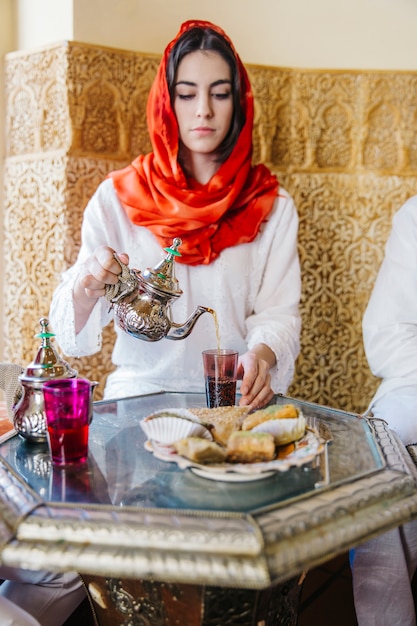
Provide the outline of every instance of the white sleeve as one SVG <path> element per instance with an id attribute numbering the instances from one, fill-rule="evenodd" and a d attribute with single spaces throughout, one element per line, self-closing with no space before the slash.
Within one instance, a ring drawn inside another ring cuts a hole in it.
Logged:
<path id="1" fill-rule="evenodd" d="M 262 282 L 255 301 L 254 312 L 246 319 L 247 333 L 247 344 L 249 349 L 260 342 L 268 345 L 276 355 L 277 365 L 271 369 L 272 387 L 276 393 L 285 393 L 293 379 L 295 362 L 300 350 L 300 336 L 301 320 L 299 310 L 299 304 L 301 292 L 301 281 L 297 242 L 298 236 L 298 215 L 292 199 L 287 193 L 278 203 L 278 220 L 271 240 L 268 244 L 270 248 L 266 260 Z"/>
<path id="2" fill-rule="evenodd" d="M 105 298 L 99 298 L 85 326 L 79 334 L 75 335 L 75 317 L 72 293 L 75 280 L 78 274 L 81 263 L 100 245 L 108 245 L 119 252 L 123 252 L 125 243 L 119 234 L 126 228 L 125 222 L 127 218 L 116 196 L 111 180 L 106 180 L 99 187 L 89 202 L 84 213 L 81 234 L 82 243 L 77 260 L 73 266 L 62 274 L 60 282 L 53 295 L 49 315 L 51 327 L 56 336 L 56 340 L 61 349 L 66 355 L 75 357 L 86 356 L 99 352 L 102 346 L 102 328 L 108 324 L 113 318 Z"/>
<path id="3" fill-rule="evenodd" d="M 366 355 L 373 374 L 383 379 L 403 378 L 417 383 L 417 195 L 405 203 L 394 217 L 391 231 L 386 245 L 385 256 L 380 268 L 363 320 L 363 336 Z"/>

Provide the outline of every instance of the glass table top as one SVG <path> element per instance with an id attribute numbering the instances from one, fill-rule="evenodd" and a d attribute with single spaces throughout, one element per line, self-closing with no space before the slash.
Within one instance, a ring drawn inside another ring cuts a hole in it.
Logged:
<path id="1" fill-rule="evenodd" d="M 189 469 L 180 469 L 176 463 L 168 463 L 157 458 L 144 447 L 146 437 L 138 422 L 154 411 L 169 407 L 182 407 L 205 406 L 205 394 L 162 393 L 147 396 L 95 403 L 93 421 L 90 428 L 88 464 L 77 469 L 52 467 L 47 444 L 34 444 L 18 436 L 0 445 L 0 453 L 16 472 L 45 500 L 53 502 L 111 504 L 117 506 L 130 506 L 201 510 L 252 512 L 279 504 L 283 505 L 292 499 L 310 495 L 318 488 L 330 489 L 346 481 L 350 481 L 381 469 L 385 464 L 382 454 L 372 436 L 368 420 L 350 414 L 291 399 L 292 403 L 299 404 L 306 417 L 329 442 L 327 450 L 320 455 L 327 457 L 300 467 L 293 467 L 286 471 L 279 471 L 261 480 L 234 483 L 212 480 L 196 475 Z M 283 396 L 273 399 L 276 404 L 288 403 L 289 399 Z"/>

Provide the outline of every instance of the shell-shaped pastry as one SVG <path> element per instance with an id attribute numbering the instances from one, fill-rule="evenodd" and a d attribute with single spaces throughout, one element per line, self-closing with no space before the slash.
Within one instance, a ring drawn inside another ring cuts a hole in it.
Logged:
<path id="1" fill-rule="evenodd" d="M 306 421 L 302 412 L 299 412 L 298 418 L 291 418 L 271 419 L 263 422 L 251 429 L 251 432 L 265 432 L 273 435 L 276 445 L 282 445 L 296 441 L 304 436 L 306 428 Z"/>
<path id="2" fill-rule="evenodd" d="M 210 430 L 193 414 L 185 409 L 173 409 L 163 409 L 152 414 L 140 421 L 140 425 L 147 436 L 149 440 L 163 444 L 168 445 L 174 442 L 187 437 L 196 437 L 205 438 L 209 440 L 213 439 Z"/>

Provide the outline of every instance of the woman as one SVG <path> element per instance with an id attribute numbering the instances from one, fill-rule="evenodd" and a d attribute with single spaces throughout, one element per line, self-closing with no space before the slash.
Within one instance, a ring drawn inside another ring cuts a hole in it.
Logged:
<path id="1" fill-rule="evenodd" d="M 53 297 L 50 318 L 59 345 L 67 355 L 80 356 L 93 354 L 101 349 L 101 328 L 113 319 L 105 294 L 106 285 L 116 285 L 121 268 L 114 256 L 114 251 L 124 263 L 139 269 L 156 266 L 161 260 L 161 249 L 172 244 L 174 237 L 180 237 L 182 242 L 175 272 L 183 294 L 172 308 L 175 322 L 184 322 L 199 304 L 214 309 L 219 322 L 221 347 L 237 349 L 240 353 L 238 373 L 242 405 L 263 406 L 278 392 L 285 393 L 293 377 L 294 363 L 299 351 L 300 319 L 299 313 L 300 273 L 297 251 L 298 217 L 292 200 L 265 165 L 252 166 L 253 98 L 248 76 L 230 40 L 219 27 L 205 21 L 189 21 L 183 24 L 176 38 L 166 48 L 149 96 L 147 114 L 153 152 L 135 159 L 127 168 L 112 173 L 100 186 L 86 208 L 82 229 L 82 244 L 76 264 L 65 273 Z M 147 393 L 160 390 L 204 391 L 201 351 L 216 346 L 215 326 L 211 315 L 202 315 L 189 338 L 179 341 L 141 342 L 116 327 L 117 337 L 113 353 L 116 371 L 109 374 L 104 396 L 110 398 Z"/>

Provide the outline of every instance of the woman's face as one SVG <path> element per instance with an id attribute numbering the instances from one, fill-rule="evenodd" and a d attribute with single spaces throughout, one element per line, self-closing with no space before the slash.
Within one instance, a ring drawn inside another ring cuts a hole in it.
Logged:
<path id="1" fill-rule="evenodd" d="M 226 137 L 229 131 L 233 115 L 233 105 L 231 72 L 229 66 L 219 53 L 214 51 L 198 50 L 187 55 L 183 58 L 178 67 L 175 83 L 174 108 L 179 130 L 179 136 L 183 146 L 191 152 L 207 155 L 213 155 Z"/>

